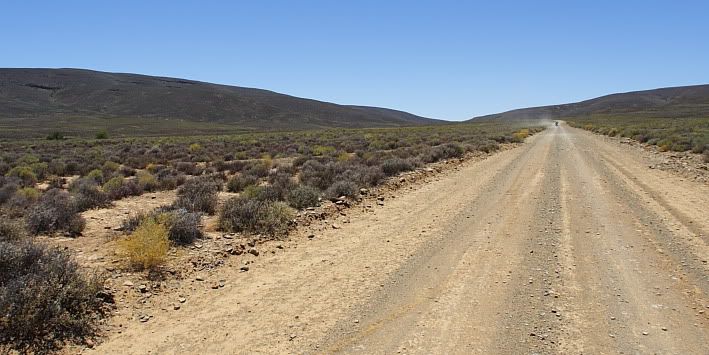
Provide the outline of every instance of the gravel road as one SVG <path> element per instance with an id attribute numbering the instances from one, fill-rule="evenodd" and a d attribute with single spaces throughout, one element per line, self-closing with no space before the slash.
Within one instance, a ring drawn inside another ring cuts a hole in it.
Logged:
<path id="1" fill-rule="evenodd" d="M 179 311 L 163 311 L 146 323 L 134 322 L 96 347 L 96 353 L 220 353 L 505 354 L 708 354 L 709 346 L 709 186 L 649 167 L 641 157 L 595 135 L 561 124 L 528 139 L 528 143 L 480 161 L 470 161 L 432 181 L 385 199 L 383 206 L 352 211 L 338 223 L 338 230 L 323 224 L 313 239 L 260 259 L 247 273 L 226 266 L 219 276 L 230 281 L 217 291 L 196 289 Z"/>

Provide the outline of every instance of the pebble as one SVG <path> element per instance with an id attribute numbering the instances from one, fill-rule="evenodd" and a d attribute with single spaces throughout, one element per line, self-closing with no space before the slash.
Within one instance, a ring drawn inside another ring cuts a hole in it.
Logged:
<path id="1" fill-rule="evenodd" d="M 249 271 L 249 267 L 247 266 L 243 266 L 239 269 L 243 272 Z"/>
<path id="2" fill-rule="evenodd" d="M 180 303 L 184 303 L 186 302 L 186 298 L 182 297 L 178 298 L 178 300 Z"/>
<path id="3" fill-rule="evenodd" d="M 201 276 L 196 276 L 195 279 L 197 281 L 203 281 L 205 280 L 204 276 L 203 276 L 199 275 Z"/>
<path id="4" fill-rule="evenodd" d="M 134 286 L 133 282 L 129 281 L 125 281 L 123 284 L 123 286 L 129 287 L 133 287 Z"/>

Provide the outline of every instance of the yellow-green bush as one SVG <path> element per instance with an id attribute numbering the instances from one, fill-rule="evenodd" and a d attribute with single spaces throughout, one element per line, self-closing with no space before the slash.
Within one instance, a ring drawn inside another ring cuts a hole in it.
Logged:
<path id="1" fill-rule="evenodd" d="M 169 240 L 168 229 L 163 221 L 159 218 L 148 218 L 143 221 L 132 234 L 125 239 L 119 242 L 119 247 L 120 251 L 127 259 L 130 266 L 140 270 L 147 269 L 154 269 L 165 262 L 170 245 Z"/>

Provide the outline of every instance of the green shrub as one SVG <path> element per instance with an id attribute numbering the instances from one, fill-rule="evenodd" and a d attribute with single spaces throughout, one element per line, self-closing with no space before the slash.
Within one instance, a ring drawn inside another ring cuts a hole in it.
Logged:
<path id="1" fill-rule="evenodd" d="M 299 185 L 289 192 L 287 201 L 290 206 L 297 209 L 302 209 L 317 206 L 319 202 L 320 191 L 315 188 L 305 185 Z"/>
<path id="2" fill-rule="evenodd" d="M 46 353 L 56 349 L 58 345 L 66 341 L 80 342 L 87 336 L 94 334 L 97 329 L 97 320 L 103 315 L 102 300 L 97 297 L 102 289 L 101 281 L 97 276 L 89 277 L 82 274 L 78 265 L 67 253 L 41 245 L 28 242 L 12 243 L 0 240 L 0 329 L 0 350 L 6 345 L 20 353 Z"/>
<path id="3" fill-rule="evenodd" d="M 98 184 L 102 184 L 104 181 L 104 175 L 102 170 L 100 169 L 94 169 L 88 173 L 86 177 L 94 181 Z"/>
<path id="4" fill-rule="evenodd" d="M 256 185 L 258 182 L 258 177 L 250 175 L 244 174 L 240 174 L 235 176 L 234 176 L 229 179 L 226 185 L 227 191 L 237 193 L 243 191 L 246 187 Z"/>
<path id="5" fill-rule="evenodd" d="M 158 184 L 157 180 L 153 175 L 146 171 L 141 171 L 136 174 L 137 178 L 138 185 L 140 186 L 142 190 L 147 191 L 154 191 L 158 188 Z"/>
<path id="6" fill-rule="evenodd" d="M 18 178 L 22 185 L 23 186 L 34 186 L 37 182 L 37 177 L 31 167 L 27 166 L 16 166 L 9 171 L 5 176 Z"/>
<path id="7" fill-rule="evenodd" d="M 294 211 L 287 205 L 282 202 L 265 201 L 257 200 L 241 197 L 234 197 L 227 201 L 219 216 L 219 225 L 221 230 L 236 232 L 246 232 L 267 234 L 273 236 L 278 236 L 287 233 L 291 222 L 295 215 Z"/>
<path id="8" fill-rule="evenodd" d="M 107 131 L 103 130 L 98 132 L 95 134 L 95 139 L 97 139 L 101 140 L 106 139 L 109 137 Z"/>

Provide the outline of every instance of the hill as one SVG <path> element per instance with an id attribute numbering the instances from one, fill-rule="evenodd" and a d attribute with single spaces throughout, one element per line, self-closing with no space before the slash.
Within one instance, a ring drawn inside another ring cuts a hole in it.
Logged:
<path id="1" fill-rule="evenodd" d="M 660 117 L 670 118 L 685 117 L 709 117 L 709 84 L 692 86 L 674 87 L 624 93 L 618 93 L 570 104 L 555 105 L 518 109 L 501 113 L 477 117 L 473 119 L 510 120 L 539 119 L 557 119 L 573 117 L 579 118 L 593 116 L 616 116 L 620 115 L 629 116 Z"/>
<path id="2" fill-rule="evenodd" d="M 320 128 L 398 127 L 443 122 L 394 110 L 361 106 L 348 106 L 295 97 L 265 90 L 215 84 L 183 79 L 120 73 L 111 73 L 77 69 L 14 69 L 0 69 L 0 128 L 8 129 L 14 134 L 52 129 L 80 133 L 85 130 L 106 129 L 122 133 L 136 133 L 157 134 L 184 131 L 189 132 L 247 130 L 294 130 Z"/>

